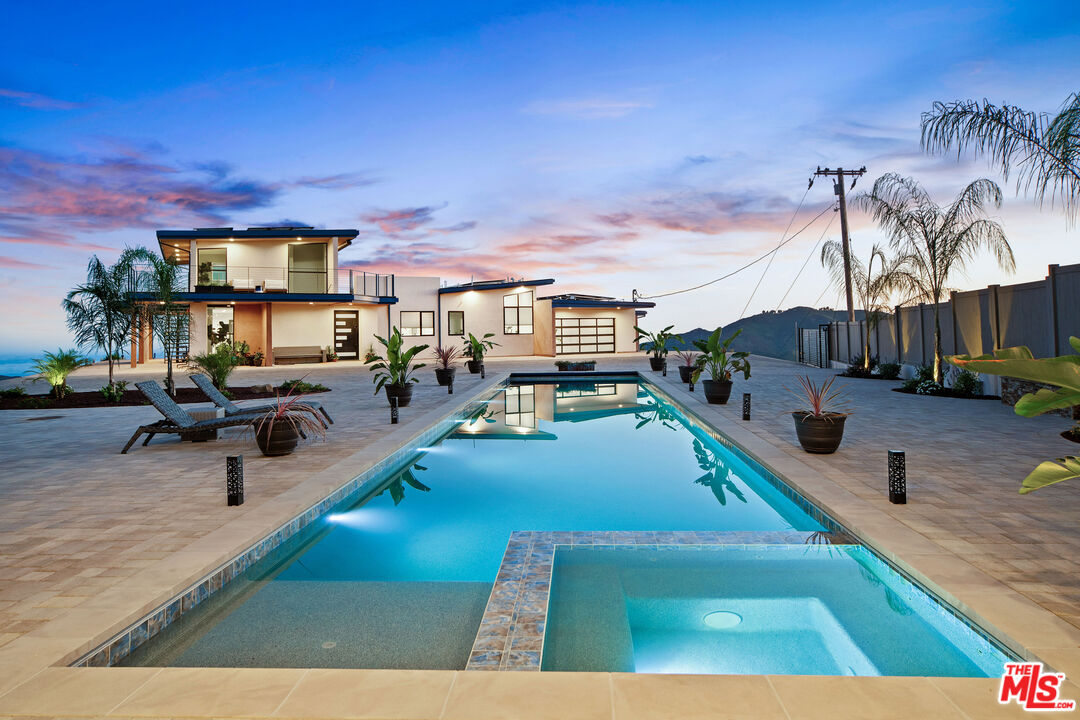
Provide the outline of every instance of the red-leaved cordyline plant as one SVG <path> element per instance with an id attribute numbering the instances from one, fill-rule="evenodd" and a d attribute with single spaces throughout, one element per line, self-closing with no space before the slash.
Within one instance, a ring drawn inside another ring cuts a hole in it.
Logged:
<path id="1" fill-rule="evenodd" d="M 687 351 L 678 351 L 677 356 L 685 367 L 695 367 L 699 353 Z"/>
<path id="2" fill-rule="evenodd" d="M 311 406 L 300 401 L 304 394 L 300 393 L 293 396 L 294 384 L 283 397 L 278 393 L 275 398 L 274 406 L 252 424 L 256 433 L 260 433 L 266 428 L 266 433 L 272 433 L 277 422 L 286 423 L 301 436 L 306 438 L 311 434 L 320 438 L 325 436 L 325 428 L 316 418 L 317 411 Z M 306 375 L 297 382 L 302 382 Z"/>
<path id="3" fill-rule="evenodd" d="M 453 363 L 459 359 L 462 355 L 461 349 L 455 346 L 450 346 L 446 347 L 440 346 L 434 347 L 434 353 L 436 357 L 436 361 L 438 369 L 450 369 Z"/>
<path id="4" fill-rule="evenodd" d="M 819 385 L 808 375 L 797 377 L 801 388 L 801 392 L 786 389 L 802 401 L 804 407 L 793 412 L 802 412 L 817 418 L 841 416 L 846 416 L 852 413 L 851 409 L 843 405 L 844 399 L 844 389 L 840 387 L 833 389 L 834 378 L 829 378 Z"/>

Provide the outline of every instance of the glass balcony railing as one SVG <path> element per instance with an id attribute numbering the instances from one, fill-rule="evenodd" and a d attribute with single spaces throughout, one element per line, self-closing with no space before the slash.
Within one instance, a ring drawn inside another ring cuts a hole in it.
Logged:
<path id="1" fill-rule="evenodd" d="M 335 271 L 281 268 L 283 267 L 253 267 L 235 266 L 202 268 L 191 282 L 187 266 L 178 266 L 178 292 L 218 293 L 276 293 L 337 294 L 370 297 L 394 297 L 394 274 L 382 274 L 347 268 L 340 268 Z M 148 290 L 148 268 L 136 267 L 132 275 L 132 289 Z"/>

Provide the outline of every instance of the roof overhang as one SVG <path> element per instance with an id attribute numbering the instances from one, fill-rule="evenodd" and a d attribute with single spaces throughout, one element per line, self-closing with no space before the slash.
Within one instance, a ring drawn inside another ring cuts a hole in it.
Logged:
<path id="1" fill-rule="evenodd" d="M 190 230 L 158 230 L 156 234 L 163 258 L 174 262 L 185 263 L 189 261 L 191 242 L 203 240 L 217 241 L 221 240 L 232 241 L 291 240 L 298 242 L 337 239 L 337 246 L 339 251 L 349 246 L 359 233 L 357 229 L 327 229 L 274 227 L 276 228 L 251 228 L 244 230 L 229 228 L 205 228 Z"/>
<path id="2" fill-rule="evenodd" d="M 541 300 L 550 300 L 553 308 L 613 308 L 617 309 L 630 308 L 654 308 L 656 303 L 644 301 L 629 301 L 612 298 L 597 296 L 565 295 L 557 295 L 537 298 Z"/>
<path id="3" fill-rule="evenodd" d="M 535 287 L 553 284 L 555 282 L 553 278 L 545 278 L 545 279 L 510 281 L 484 281 L 445 287 L 438 290 L 439 294 L 446 294 L 473 291 L 501 290 L 522 287 Z"/>

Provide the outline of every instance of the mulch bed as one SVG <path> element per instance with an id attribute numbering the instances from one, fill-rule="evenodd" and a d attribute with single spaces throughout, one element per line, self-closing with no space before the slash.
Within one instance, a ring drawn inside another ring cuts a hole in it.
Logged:
<path id="1" fill-rule="evenodd" d="M 913 390 L 908 390 L 901 387 L 891 389 L 895 392 L 916 395 L 924 395 L 930 397 L 947 397 L 963 399 L 994 400 L 1001 401 L 1001 395 L 964 395 L 953 393 L 951 389 L 946 388 L 941 392 L 925 394 L 918 393 Z"/>
<path id="2" fill-rule="evenodd" d="M 151 405 L 137 388 L 124 391 L 123 399 L 118 403 L 107 402 L 100 391 L 78 392 L 70 392 L 62 399 L 55 399 L 48 395 L 29 395 L 19 398 L 0 398 L 0 410 L 33 409 L 62 409 Z M 232 400 L 237 401 L 271 398 L 276 397 L 277 391 L 267 391 L 265 385 L 228 387 Z M 177 389 L 176 401 L 181 404 L 210 403 L 208 399 L 198 388 L 182 387 Z"/>

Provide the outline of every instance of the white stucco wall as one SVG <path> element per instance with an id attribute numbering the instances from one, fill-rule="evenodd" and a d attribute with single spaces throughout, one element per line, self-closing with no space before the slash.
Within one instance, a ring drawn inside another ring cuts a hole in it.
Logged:
<path id="1" fill-rule="evenodd" d="M 272 347 L 317 346 L 321 347 L 332 346 L 334 341 L 333 324 L 333 312 L 334 306 L 325 304 L 287 303 L 279 302 L 272 305 Z"/>
<path id="2" fill-rule="evenodd" d="M 492 290 L 469 290 L 464 292 L 446 293 L 441 296 L 444 339 L 448 344 L 465 344 L 462 338 L 445 336 L 446 314 L 451 310 L 464 312 L 465 339 L 471 333 L 478 337 L 490 332 L 495 334 L 491 340 L 498 344 L 488 355 L 493 356 L 530 356 L 534 354 L 534 334 L 510 335 L 504 334 L 503 315 L 503 296 L 523 292 L 533 291 L 534 333 L 536 328 L 536 289 L 531 286 Z"/>
<path id="3" fill-rule="evenodd" d="M 395 276 L 395 291 L 398 302 L 390 306 L 391 323 L 395 327 L 401 328 L 400 312 L 409 311 L 432 312 L 435 320 L 434 334 L 430 336 L 409 336 L 404 338 L 404 347 L 410 347 L 421 344 L 426 344 L 434 348 L 439 342 L 440 319 L 438 310 L 440 278 L 436 277 L 423 277 Z M 429 350 L 423 353 L 423 357 L 433 357 L 433 352 Z M 441 320 L 445 322 L 445 315 Z"/>

